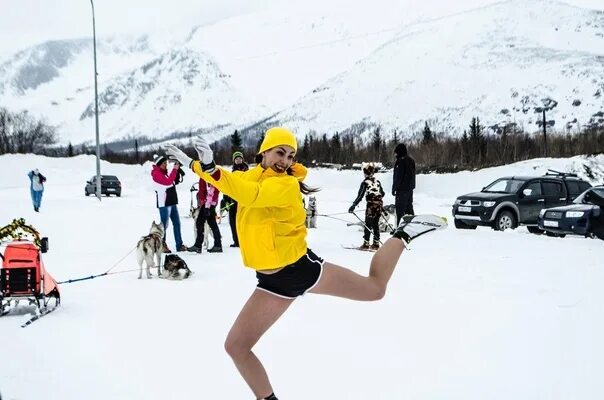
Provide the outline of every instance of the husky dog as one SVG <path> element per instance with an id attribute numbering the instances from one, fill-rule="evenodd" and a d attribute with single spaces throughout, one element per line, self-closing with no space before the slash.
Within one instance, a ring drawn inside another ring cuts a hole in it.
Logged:
<path id="1" fill-rule="evenodd" d="M 316 201 L 316 197 L 314 196 L 309 196 L 308 201 L 308 205 L 305 206 L 306 210 L 306 220 L 305 224 L 307 228 L 316 228 L 317 208 Z"/>
<path id="2" fill-rule="evenodd" d="M 186 279 L 191 275 L 192 271 L 188 267 L 185 261 L 177 255 L 173 254 L 169 254 L 165 256 L 164 263 L 164 276 L 167 272 L 166 278 L 171 279 Z M 181 277 L 179 272 L 182 268 L 185 272 L 184 276 Z"/>
<path id="3" fill-rule="evenodd" d="M 138 242 L 136 248 L 137 261 L 139 265 L 139 275 L 138 279 L 142 278 L 142 270 L 143 260 L 146 264 L 146 275 L 149 280 L 151 277 L 150 267 L 155 267 L 155 259 L 157 260 L 158 276 L 161 274 L 161 260 L 162 246 L 164 231 L 163 225 L 161 223 L 157 224 L 153 221 L 148 235 L 141 238 Z"/>
<path id="4" fill-rule="evenodd" d="M 207 220 L 204 225 L 204 236 L 202 246 L 207 249 L 208 249 L 209 243 L 209 236 L 212 235 L 213 240 L 213 236 L 210 228 L 207 222 Z M 191 216 L 193 219 L 194 237 L 197 238 L 197 228 L 196 221 L 198 216 L 201 211 L 201 207 L 197 207 L 191 211 Z"/>

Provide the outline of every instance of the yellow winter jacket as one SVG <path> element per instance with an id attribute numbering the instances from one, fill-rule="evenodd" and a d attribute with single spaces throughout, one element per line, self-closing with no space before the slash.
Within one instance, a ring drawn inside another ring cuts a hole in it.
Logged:
<path id="1" fill-rule="evenodd" d="M 237 201 L 238 205 L 236 223 L 241 253 L 244 265 L 257 270 L 273 269 L 287 266 L 302 257 L 307 251 L 305 219 L 306 215 L 298 182 L 305 178 L 307 171 L 303 165 L 297 163 L 292 165 L 293 176 L 283 173 L 278 173 L 269 168 L 265 170 L 259 165 L 245 172 L 239 171 L 231 172 L 219 167 L 221 176 L 216 181 L 211 175 L 202 171 L 199 161 L 195 161 L 191 166 L 192 170 L 203 179 L 215 186 L 222 192 Z"/>

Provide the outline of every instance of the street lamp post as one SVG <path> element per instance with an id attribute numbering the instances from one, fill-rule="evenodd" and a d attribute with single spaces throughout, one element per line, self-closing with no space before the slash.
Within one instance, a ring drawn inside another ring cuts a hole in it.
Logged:
<path id="1" fill-rule="evenodd" d="M 101 187 L 100 164 L 100 155 L 99 132 L 98 105 L 97 69 L 96 46 L 96 41 L 95 18 L 94 7 L 93 0 L 90 0 L 92 9 L 93 40 L 94 66 L 94 81 L 95 103 L 95 119 L 96 141 L 96 195 L 99 200 L 101 200 Z"/>

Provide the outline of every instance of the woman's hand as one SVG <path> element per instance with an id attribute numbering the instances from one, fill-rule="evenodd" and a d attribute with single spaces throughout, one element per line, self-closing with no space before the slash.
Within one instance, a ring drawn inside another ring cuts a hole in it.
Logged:
<path id="1" fill-rule="evenodd" d="M 199 136 L 194 139 L 193 144 L 199 156 L 200 161 L 202 165 L 202 170 L 206 172 L 211 173 L 215 170 L 215 164 L 213 158 L 213 152 L 208 143 L 202 136 Z"/>
<path id="2" fill-rule="evenodd" d="M 175 159 L 182 165 L 190 166 L 191 165 L 192 159 L 188 156 L 181 150 L 173 144 L 169 144 L 165 146 L 167 155 Z"/>

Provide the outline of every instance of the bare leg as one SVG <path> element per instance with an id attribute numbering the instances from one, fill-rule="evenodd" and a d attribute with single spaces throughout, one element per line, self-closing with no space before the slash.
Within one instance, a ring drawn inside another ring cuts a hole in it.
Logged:
<path id="1" fill-rule="evenodd" d="M 323 272 L 319 281 L 315 287 L 309 291 L 312 293 L 331 295 L 355 300 L 368 301 L 378 300 L 384 297 L 388 283 L 393 273 L 395 267 L 405 247 L 403 241 L 395 238 L 390 238 L 384 244 L 374 255 L 371 261 L 369 273 L 367 277 L 360 275 L 355 272 L 328 262 L 324 262 Z"/>
<path id="2" fill-rule="evenodd" d="M 225 344 L 225 349 L 231 357 L 240 373 L 257 398 L 263 398 L 269 396 L 273 391 L 267 374 L 261 362 L 251 350 L 263 335 L 280 317 L 292 303 L 294 299 L 285 299 L 257 289 L 248 300 L 239 314 L 228 335 Z"/>

